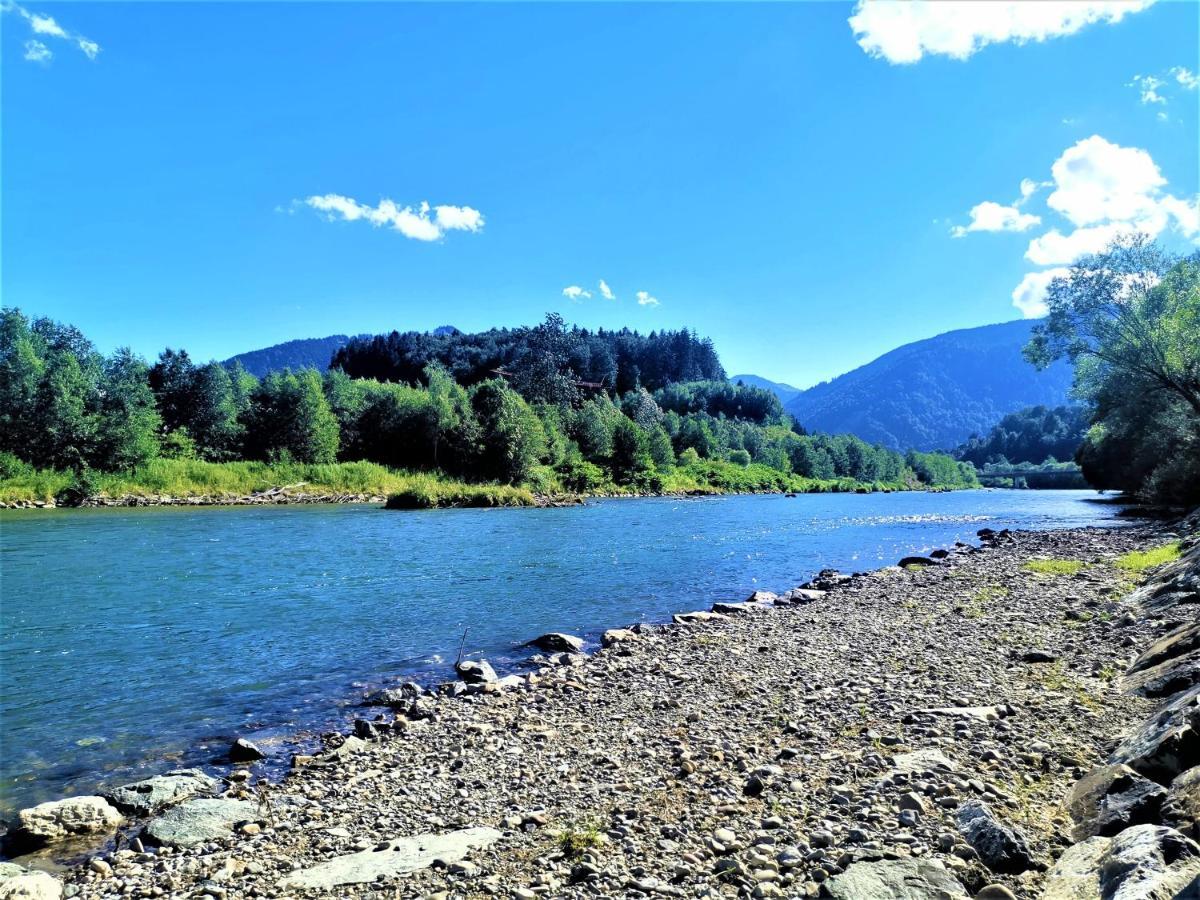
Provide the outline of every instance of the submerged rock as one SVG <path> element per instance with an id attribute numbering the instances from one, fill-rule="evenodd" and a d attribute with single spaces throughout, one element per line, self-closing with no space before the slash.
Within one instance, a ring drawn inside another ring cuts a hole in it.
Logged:
<path id="1" fill-rule="evenodd" d="M 258 817 L 258 805 L 252 802 L 227 799 L 193 799 L 176 806 L 147 824 L 141 836 L 149 843 L 174 847 L 191 847 L 231 836 L 235 826 L 241 823 L 255 821 Z"/>
<path id="2" fill-rule="evenodd" d="M 18 817 L 21 832 L 28 837 L 43 841 L 55 841 L 74 835 L 114 830 L 123 820 L 121 813 L 100 796 L 81 796 L 48 802 L 19 812 Z"/>
<path id="3" fill-rule="evenodd" d="M 970 896 L 961 883 L 936 860 L 887 860 L 871 862 L 858 862 L 851 865 L 842 873 L 833 877 L 825 885 L 826 895 L 837 900 L 969 900 Z"/>
<path id="4" fill-rule="evenodd" d="M 229 759 L 234 762 L 251 762 L 260 760 L 265 758 L 265 754 L 254 744 L 243 738 L 238 738 L 233 742 L 228 753 Z"/>
<path id="5" fill-rule="evenodd" d="M 498 830 L 486 827 L 475 827 L 442 834 L 424 834 L 385 842 L 372 849 L 336 857 L 312 867 L 295 871 L 281 880 L 278 887 L 283 890 L 315 890 L 330 891 L 340 885 L 371 883 L 379 880 L 429 867 L 436 860 L 451 864 L 462 861 L 472 849 L 486 848 L 503 836 Z"/>
<path id="6" fill-rule="evenodd" d="M 171 805 L 211 791 L 218 781 L 197 768 L 173 771 L 102 792 L 102 796 L 119 809 L 129 814 L 142 815 L 154 814 Z"/>

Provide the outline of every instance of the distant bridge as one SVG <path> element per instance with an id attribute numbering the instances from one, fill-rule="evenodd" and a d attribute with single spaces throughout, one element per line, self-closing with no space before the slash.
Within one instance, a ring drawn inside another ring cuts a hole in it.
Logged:
<path id="1" fill-rule="evenodd" d="M 979 481 L 985 486 L 996 486 L 999 481 L 1011 480 L 1015 486 L 1023 479 L 1025 486 L 1034 489 L 1045 489 L 1084 488 L 1088 486 L 1079 468 L 1045 470 L 1015 466 L 1002 469 L 992 468 L 985 472 L 978 472 Z"/>

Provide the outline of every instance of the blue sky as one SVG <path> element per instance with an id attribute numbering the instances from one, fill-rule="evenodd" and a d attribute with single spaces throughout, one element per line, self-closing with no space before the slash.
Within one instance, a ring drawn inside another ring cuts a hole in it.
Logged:
<path id="1" fill-rule="evenodd" d="M 292 338 L 454 325 L 465 330 L 534 323 L 552 309 L 584 327 L 692 328 L 713 338 L 727 367 L 805 386 L 868 361 L 898 344 L 955 328 L 1009 320 L 1033 312 L 1048 275 L 1114 231 L 1140 226 L 1181 251 L 1198 238 L 1198 5 L 1191 3 L 1018 4 L 999 17 L 968 8 L 837 4 L 251 4 L 161 3 L 11 4 L 0 17 L 3 303 L 77 324 L 105 350 L 126 344 L 150 358 L 167 344 L 215 359 Z"/>

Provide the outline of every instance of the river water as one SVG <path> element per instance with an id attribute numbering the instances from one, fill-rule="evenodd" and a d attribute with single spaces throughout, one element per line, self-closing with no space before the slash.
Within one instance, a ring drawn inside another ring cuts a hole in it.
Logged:
<path id="1" fill-rule="evenodd" d="M 187 508 L 11 512 L 0 519 L 0 813 L 176 766 L 214 761 L 238 733 L 271 747 L 295 734 L 343 725 L 366 686 L 410 678 L 446 679 L 465 629 L 470 655 L 484 655 L 499 667 L 515 665 L 525 654 L 519 644 L 551 629 L 595 637 L 600 630 L 745 597 L 754 589 L 785 591 L 827 567 L 861 571 L 896 562 L 900 556 L 974 538 L 979 527 L 1036 529 L 1117 524 L 1115 509 L 1087 491 L 973 491 L 946 493 L 847 494 L 599 501 L 571 508 L 397 512 L 366 506 Z"/>

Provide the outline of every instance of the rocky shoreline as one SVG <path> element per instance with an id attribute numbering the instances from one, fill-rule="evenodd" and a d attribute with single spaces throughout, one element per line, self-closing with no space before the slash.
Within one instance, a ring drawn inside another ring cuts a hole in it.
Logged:
<path id="1" fill-rule="evenodd" d="M 1083 900 L 1200 897 L 1200 550 L 1197 515 L 1176 526 L 1185 554 L 1139 586 L 1115 563 L 1120 555 L 1172 539 L 1162 526 L 982 535 L 982 548 L 960 546 L 854 577 L 827 571 L 802 588 L 676 616 L 673 624 L 611 630 L 591 656 L 552 636 L 531 671 L 501 678 L 477 661 L 437 694 L 406 684 L 366 699 L 352 735 L 327 734 L 321 754 L 294 758 L 291 772 L 277 785 L 260 778 L 257 747 L 236 748 L 240 767 L 220 781 L 195 770 L 168 774 L 94 798 L 69 798 L 22 814 L 26 834 L 49 842 L 119 829 L 118 845 L 52 876 L 0 866 L 0 897 L 517 897 L 787 897 Z"/>

